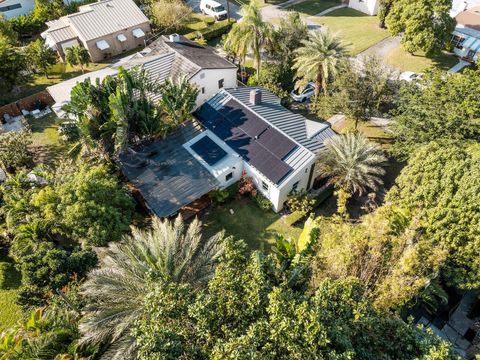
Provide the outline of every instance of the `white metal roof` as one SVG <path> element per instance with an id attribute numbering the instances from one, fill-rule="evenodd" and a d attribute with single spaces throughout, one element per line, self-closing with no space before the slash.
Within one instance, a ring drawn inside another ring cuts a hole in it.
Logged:
<path id="1" fill-rule="evenodd" d="M 91 40 L 129 28 L 150 22 L 147 18 L 136 4 L 131 0 L 103 0 L 98 2 L 82 6 L 80 12 L 65 16 L 64 21 L 71 25 L 74 31 L 85 41 Z"/>

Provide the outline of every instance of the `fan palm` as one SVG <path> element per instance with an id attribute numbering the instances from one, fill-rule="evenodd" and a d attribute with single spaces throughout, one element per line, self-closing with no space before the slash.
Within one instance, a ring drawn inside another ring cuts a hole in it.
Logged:
<path id="1" fill-rule="evenodd" d="M 248 51 L 252 52 L 256 68 L 257 80 L 259 76 L 261 64 L 261 51 L 273 37 L 273 30 L 271 25 L 267 22 L 263 21 L 259 5 L 258 5 L 257 1 L 251 1 L 250 3 L 242 5 L 241 10 L 242 20 L 234 25 L 225 40 L 224 46 L 242 59 L 244 59 Z"/>
<path id="2" fill-rule="evenodd" d="M 81 344 L 105 344 L 108 348 L 103 358 L 112 359 L 130 359 L 135 358 L 136 345 L 134 339 L 130 334 L 131 327 L 142 311 L 142 300 L 157 280 L 180 283 L 189 283 L 196 289 L 202 286 L 211 276 L 217 261 L 223 252 L 222 237 L 220 233 L 204 241 L 201 236 L 201 223 L 196 219 L 186 228 L 180 216 L 173 222 L 153 219 L 152 230 L 143 230 L 133 227 L 131 236 L 125 237 L 123 242 L 110 245 L 102 268 L 94 270 L 89 274 L 86 281 L 82 286 L 82 292 L 89 301 L 85 315 L 80 324 Z"/>
<path id="3" fill-rule="evenodd" d="M 296 69 L 296 76 L 300 79 L 297 85 L 304 85 L 309 81 L 315 81 L 316 86 L 315 91 L 315 96 L 318 97 L 322 88 L 326 89 L 328 80 L 335 74 L 342 60 L 346 57 L 347 53 L 346 49 L 340 41 L 329 33 L 324 31 L 317 30 L 310 33 L 309 38 L 302 41 L 302 46 L 295 50 L 296 56 L 294 62 L 293 69 Z"/>
<path id="4" fill-rule="evenodd" d="M 382 166 L 387 160 L 377 145 L 369 141 L 361 134 L 356 134 L 348 133 L 345 135 L 336 136 L 325 141 L 326 150 L 320 153 L 319 158 L 319 169 L 324 177 L 328 177 L 329 183 L 334 185 L 339 192 L 339 212 L 344 214 L 345 204 L 349 197 L 357 192 L 360 196 L 369 189 L 373 190 L 377 190 L 379 185 L 383 183 L 381 177 L 385 172 Z"/>

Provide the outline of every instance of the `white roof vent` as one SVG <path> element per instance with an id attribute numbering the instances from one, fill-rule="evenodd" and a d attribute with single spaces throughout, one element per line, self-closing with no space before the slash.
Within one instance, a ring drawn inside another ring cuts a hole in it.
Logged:
<path id="1" fill-rule="evenodd" d="M 169 38 L 170 42 L 180 42 L 180 35 L 176 33 L 169 35 Z"/>
<path id="2" fill-rule="evenodd" d="M 250 103 L 253 105 L 260 105 L 261 103 L 262 97 L 262 93 L 260 89 L 252 89 L 250 92 Z"/>

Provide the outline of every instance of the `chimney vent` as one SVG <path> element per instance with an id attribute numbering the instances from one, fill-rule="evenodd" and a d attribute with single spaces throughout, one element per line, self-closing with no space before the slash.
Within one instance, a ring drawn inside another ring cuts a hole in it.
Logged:
<path id="1" fill-rule="evenodd" d="M 259 105 L 261 104 L 261 100 L 262 94 L 260 89 L 252 89 L 250 92 L 250 103 L 253 105 Z"/>
<path id="2" fill-rule="evenodd" d="M 180 42 L 180 35 L 176 33 L 169 35 L 169 38 L 170 42 Z"/>

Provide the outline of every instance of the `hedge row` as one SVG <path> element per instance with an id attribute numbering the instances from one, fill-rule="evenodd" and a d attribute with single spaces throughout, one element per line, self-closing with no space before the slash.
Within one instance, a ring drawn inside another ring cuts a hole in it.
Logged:
<path id="1" fill-rule="evenodd" d="M 219 21 L 213 24 L 208 26 L 204 29 L 199 31 L 195 31 L 185 34 L 184 36 L 189 39 L 192 40 L 196 39 L 198 33 L 201 33 L 204 39 L 208 41 L 209 40 L 217 38 L 229 32 L 232 26 L 236 21 L 235 19 L 230 19 L 230 23 L 228 20 Z"/>

